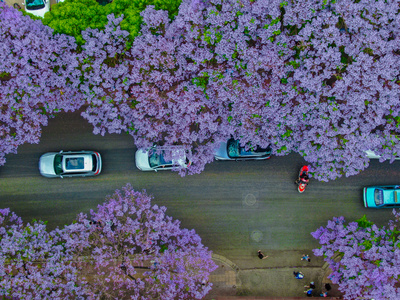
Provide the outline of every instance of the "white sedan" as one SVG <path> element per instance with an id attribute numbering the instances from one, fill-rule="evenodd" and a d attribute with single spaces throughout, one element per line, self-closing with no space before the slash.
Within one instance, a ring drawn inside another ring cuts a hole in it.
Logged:
<path id="1" fill-rule="evenodd" d="M 136 151 L 135 156 L 135 160 L 136 166 L 139 170 L 144 171 L 148 171 L 169 170 L 173 169 L 186 168 L 192 164 L 186 156 L 185 150 L 178 146 L 171 146 L 169 147 L 153 147 L 149 149 L 140 149 Z"/>
<path id="2" fill-rule="evenodd" d="M 380 159 L 381 157 L 381 156 L 376 154 L 376 153 L 371 150 L 368 150 L 364 151 L 367 157 L 371 159 Z M 395 159 L 396 160 L 400 160 L 400 156 L 396 156 Z"/>

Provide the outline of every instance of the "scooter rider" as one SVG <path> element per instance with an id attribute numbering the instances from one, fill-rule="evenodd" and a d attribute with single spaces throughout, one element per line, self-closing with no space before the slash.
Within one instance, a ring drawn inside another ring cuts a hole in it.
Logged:
<path id="1" fill-rule="evenodd" d="M 308 184 L 309 180 L 309 178 L 308 174 L 304 173 L 300 175 L 300 182 L 305 183 L 303 184 Z"/>
<path id="2" fill-rule="evenodd" d="M 299 183 L 308 184 L 309 180 L 309 178 L 308 174 L 304 173 L 302 174 L 301 174 L 297 180 L 296 179 L 295 184 L 297 184 L 298 186 Z"/>

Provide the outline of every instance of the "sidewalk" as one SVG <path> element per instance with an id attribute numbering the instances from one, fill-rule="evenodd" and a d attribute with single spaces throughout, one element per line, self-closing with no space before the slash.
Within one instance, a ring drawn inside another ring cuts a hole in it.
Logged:
<path id="1" fill-rule="evenodd" d="M 315 282 L 316 288 L 313 293 L 313 297 L 320 297 L 320 293 L 325 292 L 325 283 L 330 283 L 332 288 L 325 299 L 341 299 L 342 294 L 337 290 L 337 285 L 333 285 L 327 277 L 330 272 L 328 265 L 323 262 L 320 258 L 311 257 L 311 262 L 300 261 L 302 251 L 282 251 L 275 253 L 268 253 L 269 257 L 263 261 L 259 260 L 255 253 L 254 258 L 243 258 L 235 259 L 238 264 L 250 266 L 247 268 L 241 268 L 236 264 L 228 259 L 220 255 L 213 254 L 213 260 L 220 267 L 212 273 L 209 280 L 214 284 L 212 289 L 205 299 L 210 300 L 230 300 L 239 299 L 243 300 L 258 299 L 287 299 L 287 300 L 308 298 L 304 292 L 305 290 L 304 285 L 308 285 L 311 280 Z M 294 271 L 300 271 L 306 276 L 300 280 L 295 278 L 293 274 Z"/>

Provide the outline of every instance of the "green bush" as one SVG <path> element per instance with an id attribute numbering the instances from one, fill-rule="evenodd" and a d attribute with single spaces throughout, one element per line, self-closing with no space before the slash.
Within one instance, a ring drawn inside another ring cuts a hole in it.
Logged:
<path id="1" fill-rule="evenodd" d="M 53 6 L 51 11 L 45 14 L 43 21 L 44 25 L 49 26 L 54 29 L 55 33 L 62 33 L 73 36 L 76 38 L 78 44 L 83 44 L 84 41 L 80 32 L 88 28 L 95 28 L 104 29 L 107 19 L 104 9 L 105 7 L 101 6 L 94 0 L 67 0 Z"/>
<path id="2" fill-rule="evenodd" d="M 111 3 L 104 6 L 99 5 L 95 0 L 66 0 L 53 6 L 51 11 L 46 14 L 43 20 L 43 23 L 53 28 L 56 33 L 62 33 L 73 36 L 76 38 L 78 44 L 82 45 L 85 42 L 82 37 L 81 32 L 87 28 L 93 28 L 103 29 L 107 23 L 107 15 L 113 14 L 118 18 L 121 14 L 125 15 L 120 27 L 130 33 L 130 43 L 139 33 L 142 20 L 140 13 L 145 9 L 147 5 L 154 5 L 156 10 L 168 10 L 171 20 L 177 15 L 181 0 L 115 0 Z"/>

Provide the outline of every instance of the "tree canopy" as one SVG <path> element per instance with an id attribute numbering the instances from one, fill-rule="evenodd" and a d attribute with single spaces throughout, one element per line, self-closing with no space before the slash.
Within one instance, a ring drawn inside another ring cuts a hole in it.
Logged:
<path id="1" fill-rule="evenodd" d="M 390 220 L 387 227 L 384 226 L 380 228 L 365 218 L 365 216 L 359 220 L 346 224 L 343 217 L 335 218 L 329 221 L 325 227 L 321 227 L 311 235 L 320 242 L 321 247 L 312 251 L 317 256 L 323 256 L 333 272 L 328 276 L 334 284 L 338 284 L 340 289 L 344 295 L 344 299 L 364 299 L 387 300 L 397 300 L 400 294 L 400 270 L 398 266 L 400 262 L 400 242 L 399 238 L 400 234 L 400 212 L 393 210 L 394 220 Z"/>
<path id="2" fill-rule="evenodd" d="M 7 146 L 2 153 L 12 152 L 24 141 L 38 141 L 38 135 L 18 140 L 20 128 L 29 127 L 31 116 L 19 113 L 23 121 L 13 124 L 16 105 L 27 110 L 34 103 L 44 111 L 42 119 L 55 112 L 47 108 L 54 104 L 59 109 L 76 109 L 82 105 L 86 108 L 82 115 L 93 125 L 95 134 L 129 132 L 139 149 L 154 145 L 180 145 L 190 152 L 188 157 L 194 163 L 182 175 L 202 172 L 206 163 L 213 161 L 213 152 L 220 141 L 225 141 L 232 136 L 251 147 L 272 145 L 274 155 L 285 155 L 293 151 L 299 153 L 311 166 L 311 174 L 319 180 L 331 180 L 344 175 L 351 176 L 368 167 L 369 161 L 364 151 L 372 150 L 384 159 L 393 160 L 400 151 L 399 125 L 400 105 L 400 0 L 388 1 L 364 0 L 331 1 L 229 0 L 183 0 L 175 17 L 171 19 L 171 13 L 150 5 L 140 12 L 140 34 L 131 40 L 132 31 L 123 30 L 125 15 L 109 14 L 103 29 L 89 27 L 82 32 L 82 40 L 86 41 L 79 50 L 71 37 L 60 35 L 4 5 L 0 6 L 2 16 L 0 32 L 4 41 L 2 53 L 12 53 L 4 56 L 4 63 L 0 68 L 0 89 L 5 117 L 2 124 L 5 129 L 2 133 Z M 36 93 L 24 94 L 26 99 L 37 96 L 33 102 L 19 102 L 18 92 L 35 89 Z M 38 77 L 42 72 L 47 80 L 45 84 L 48 88 L 41 90 Z M 32 53 L 45 53 L 52 55 L 33 58 L 29 58 Z M 37 131 L 45 124 L 43 120 L 32 130 Z M 22 29 L 27 33 L 30 27 L 37 29 L 21 36 Z M 114 6 L 120 2 L 115 1 L 101 9 Z M 16 64 L 16 60 L 27 60 L 27 64 Z M 63 97 L 54 97 L 54 91 L 59 91 Z M 21 24 L 19 31 L 14 30 L 15 24 Z M 21 79 L 17 87 L 14 83 L 17 78 Z M 80 96 L 81 103 L 74 102 Z"/>
<path id="3" fill-rule="evenodd" d="M 143 192 L 136 192 L 128 184 L 122 191 L 118 190 L 89 215 L 79 214 L 77 220 L 71 224 L 48 232 L 45 222 L 40 221 L 24 224 L 21 219 L 8 209 L 0 209 L 0 295 L 15 298 L 33 298 L 37 295 L 41 295 L 41 299 L 139 299 L 202 299 L 211 289 L 212 284 L 208 282 L 209 274 L 217 267 L 211 258 L 211 252 L 202 245 L 200 237 L 193 230 L 181 229 L 179 221 L 165 215 L 166 208 L 151 204 L 152 197 Z"/>

